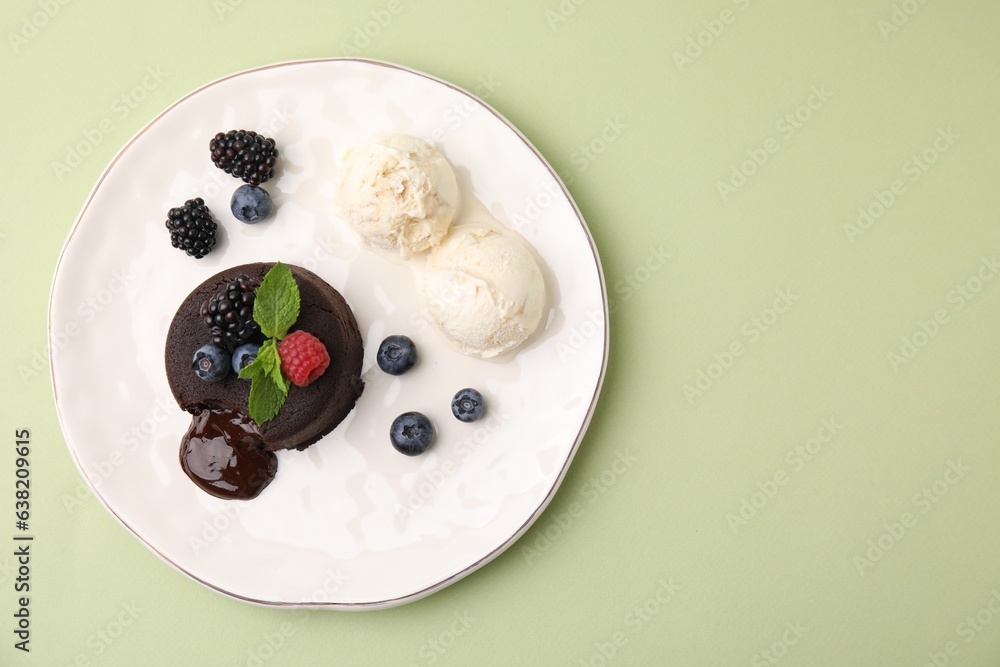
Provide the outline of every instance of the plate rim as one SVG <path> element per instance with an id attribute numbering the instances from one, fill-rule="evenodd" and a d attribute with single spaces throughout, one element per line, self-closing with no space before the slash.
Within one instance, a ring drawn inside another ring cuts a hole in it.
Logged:
<path id="1" fill-rule="evenodd" d="M 347 57 L 322 57 L 286 60 L 237 71 L 216 78 L 193 89 L 170 104 L 146 123 L 121 146 L 105 167 L 87 196 L 60 250 L 53 273 L 49 294 L 46 323 L 50 380 L 57 417 L 64 442 L 77 469 L 87 484 L 90 492 L 108 512 L 142 544 L 162 561 L 190 579 L 224 596 L 264 607 L 284 608 L 347 610 L 369 610 L 394 607 L 421 599 L 458 581 L 491 561 L 512 546 L 544 512 L 560 487 L 577 452 L 593 417 L 606 375 L 610 345 L 610 318 L 607 288 L 600 256 L 592 235 L 579 208 L 556 170 L 518 128 L 487 102 L 468 90 L 425 72 L 392 62 L 369 58 Z M 215 85 L 236 77 L 279 68 L 329 62 L 355 62 L 402 71 L 443 85 L 467 97 L 487 110 L 515 134 L 546 168 L 566 198 L 587 239 L 597 271 L 601 291 L 604 341 L 600 368 L 594 392 L 579 431 L 559 471 L 539 505 L 513 534 L 482 557 L 459 571 L 413 593 L 383 600 L 360 602 L 322 602 L 314 601 L 286 602 L 257 599 L 232 592 L 204 580 L 183 568 L 158 550 L 112 509 L 84 468 L 67 434 L 56 381 L 53 333 L 53 304 L 64 256 L 97 192 L 115 166 L 127 150 L 158 121 L 186 100 Z"/>

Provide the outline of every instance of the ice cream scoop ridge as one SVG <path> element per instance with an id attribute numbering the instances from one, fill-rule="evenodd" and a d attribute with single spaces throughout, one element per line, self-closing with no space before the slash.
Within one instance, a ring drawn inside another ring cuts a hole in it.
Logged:
<path id="1" fill-rule="evenodd" d="M 382 136 L 354 146 L 345 153 L 336 184 L 340 212 L 363 238 L 373 246 L 397 250 L 404 259 L 438 245 L 447 233 L 457 211 L 460 197 L 455 174 L 447 160 L 427 142 L 413 136 L 393 134 Z"/>
<path id="2" fill-rule="evenodd" d="M 488 359 L 521 345 L 539 327 L 546 304 L 546 290 L 541 270 L 527 245 L 497 222 L 495 227 L 477 223 L 454 227 L 441 244 L 429 254 L 423 276 L 421 289 L 425 312 L 463 353 Z"/>

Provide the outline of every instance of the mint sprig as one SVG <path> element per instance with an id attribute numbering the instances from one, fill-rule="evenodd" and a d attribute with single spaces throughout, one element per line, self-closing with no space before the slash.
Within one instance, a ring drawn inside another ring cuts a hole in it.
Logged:
<path id="1" fill-rule="evenodd" d="M 280 359 L 274 339 L 268 339 L 262 345 L 255 360 L 240 371 L 239 375 L 240 379 L 250 379 L 251 385 L 248 407 L 251 418 L 260 423 L 274 419 L 287 398 L 289 383 L 280 372 Z"/>
<path id="2" fill-rule="evenodd" d="M 298 287 L 290 269 L 279 262 L 268 271 L 257 290 L 254 306 L 253 317 L 260 327 L 262 333 L 269 338 L 282 339 L 297 319 L 300 311 L 300 296 Z"/>
<path id="3" fill-rule="evenodd" d="M 281 371 L 281 361 L 277 346 L 278 341 L 284 338 L 297 319 L 300 311 L 300 295 L 298 286 L 289 268 L 279 262 L 268 271 L 257 290 L 254 305 L 253 318 L 259 325 L 262 333 L 268 337 L 259 349 L 256 359 L 240 371 L 239 378 L 251 380 L 248 410 L 251 418 L 259 424 L 269 421 L 277 415 L 287 398 L 290 384 Z"/>

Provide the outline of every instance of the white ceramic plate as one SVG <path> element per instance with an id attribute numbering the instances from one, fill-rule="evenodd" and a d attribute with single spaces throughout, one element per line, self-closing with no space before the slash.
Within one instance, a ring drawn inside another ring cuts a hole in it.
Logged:
<path id="1" fill-rule="evenodd" d="M 351 609 L 389 606 L 418 599 L 474 571 L 510 546 L 542 512 L 565 474 L 592 414 L 605 370 L 608 342 L 606 294 L 598 256 L 582 217 L 553 170 L 521 134 L 486 103 L 444 81 L 391 64 L 352 58 L 276 64 L 226 77 L 194 91 L 154 119 L 119 152 L 95 186 L 65 244 L 53 282 L 49 318 L 53 388 L 63 431 L 78 468 L 106 508 L 163 560 L 214 590 L 255 603 Z M 303 452 L 280 452 L 277 478 L 257 499 L 247 502 L 218 500 L 197 489 L 180 470 L 177 450 L 190 418 L 176 406 L 166 381 L 163 359 L 166 331 L 180 301 L 210 274 L 244 262 L 278 260 L 310 268 L 343 293 L 356 314 L 365 344 L 365 391 L 351 415 L 326 438 Z M 333 211 L 333 183 L 340 153 L 352 143 L 383 131 L 407 133 L 428 139 L 454 164 L 464 197 L 459 224 L 491 215 L 524 236 L 535 248 L 547 280 L 551 308 L 543 329 L 522 348 L 489 362 L 458 354 L 418 310 L 412 265 L 369 249 Z M 239 182 L 212 166 L 206 145 L 217 130 L 254 129 L 277 140 L 281 168 L 266 186 L 276 202 L 276 216 L 257 226 L 242 225 L 229 214 L 228 200 Z M 164 224 L 167 209 L 201 195 L 220 223 L 220 240 L 211 255 L 197 261 L 172 248 Z M 421 410 L 435 422 L 439 438 L 427 454 L 412 458 L 395 453 L 387 439 L 391 419 L 407 410 Z M 394 379 L 372 364 L 379 341 L 390 333 L 406 333 L 416 340 L 422 360 L 410 373 Z M 451 396 L 465 385 L 478 388 L 488 400 L 489 414 L 474 424 L 461 424 L 450 415 Z"/>

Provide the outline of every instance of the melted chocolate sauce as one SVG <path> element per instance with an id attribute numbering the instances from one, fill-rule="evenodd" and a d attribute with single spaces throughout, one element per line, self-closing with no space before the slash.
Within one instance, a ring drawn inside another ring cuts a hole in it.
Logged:
<path id="1" fill-rule="evenodd" d="M 241 412 L 213 406 L 193 415 L 191 426 L 181 441 L 180 458 L 182 469 L 195 484 L 208 493 L 219 498 L 246 500 L 256 497 L 273 479 L 277 470 L 277 458 L 273 453 L 265 450 L 263 440 L 259 431 L 249 418 Z"/>

